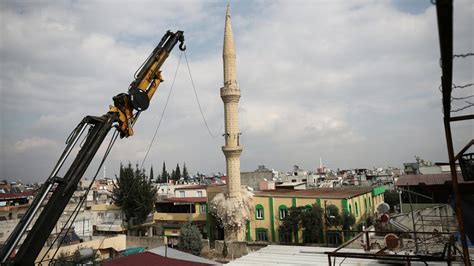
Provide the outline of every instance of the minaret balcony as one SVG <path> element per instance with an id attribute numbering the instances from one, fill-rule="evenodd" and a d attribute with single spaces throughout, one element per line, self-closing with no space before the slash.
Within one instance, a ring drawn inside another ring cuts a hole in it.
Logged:
<path id="1" fill-rule="evenodd" d="M 222 98 L 224 102 L 231 102 L 236 101 L 238 102 L 241 96 L 240 90 L 237 86 L 233 85 L 229 85 L 231 86 L 226 86 L 221 88 L 220 90 L 221 98 Z"/>
<path id="2" fill-rule="evenodd" d="M 239 157 L 241 154 L 243 149 L 242 146 L 222 146 L 222 150 L 224 153 L 226 157 Z"/>

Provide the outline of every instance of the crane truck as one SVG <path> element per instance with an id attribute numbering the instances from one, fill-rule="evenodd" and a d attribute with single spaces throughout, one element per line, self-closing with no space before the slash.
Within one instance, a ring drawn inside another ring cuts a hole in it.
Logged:
<path id="1" fill-rule="evenodd" d="M 115 134 L 121 138 L 126 138 L 133 135 L 133 127 L 141 112 L 146 110 L 149 106 L 151 99 L 162 81 L 161 68 L 178 41 L 181 52 L 185 50 L 183 31 L 167 31 L 156 47 L 135 74 L 134 79 L 128 88 L 128 92 L 119 94 L 113 97 L 113 105 L 110 105 L 108 112 L 101 116 L 87 116 L 83 118 L 67 139 L 65 148 L 47 180 L 42 185 L 28 209 L 4 244 L 0 252 L 1 264 L 24 265 L 33 265 L 35 261 L 64 210 L 84 174 L 104 140 L 112 128 L 116 130 Z M 79 150 L 63 176 L 57 175 L 75 146 L 79 146 Z M 77 145 L 78 141 L 85 134 L 82 145 Z M 19 245 L 18 250 L 14 256 L 12 255 Z M 21 244 L 20 243 L 26 233 L 26 236 Z M 112 146 L 109 144 L 108 152 Z"/>

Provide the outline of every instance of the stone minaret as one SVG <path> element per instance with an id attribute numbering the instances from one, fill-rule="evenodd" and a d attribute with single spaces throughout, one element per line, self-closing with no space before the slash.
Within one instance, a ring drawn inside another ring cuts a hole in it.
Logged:
<path id="1" fill-rule="evenodd" d="M 221 97 L 224 103 L 225 119 L 225 146 L 221 147 L 226 158 L 226 171 L 228 179 L 227 188 L 227 193 L 230 198 L 237 198 L 241 196 L 240 163 L 240 157 L 242 150 L 239 141 L 240 134 L 238 120 L 238 105 L 240 97 L 240 90 L 237 83 L 236 74 L 236 56 L 233 35 L 231 25 L 230 8 L 228 4 L 226 14 L 224 38 L 223 51 L 224 77 L 224 87 L 220 88 Z"/>

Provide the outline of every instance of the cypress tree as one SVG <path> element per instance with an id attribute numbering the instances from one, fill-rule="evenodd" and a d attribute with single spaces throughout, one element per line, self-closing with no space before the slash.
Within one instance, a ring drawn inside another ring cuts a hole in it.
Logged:
<path id="1" fill-rule="evenodd" d="M 185 163 L 183 163 L 183 173 L 182 175 L 185 180 L 189 180 L 189 176 Z"/>
<path id="2" fill-rule="evenodd" d="M 181 177 L 181 173 L 180 169 L 179 164 L 177 164 L 175 172 L 175 179 L 176 181 L 180 179 Z"/>

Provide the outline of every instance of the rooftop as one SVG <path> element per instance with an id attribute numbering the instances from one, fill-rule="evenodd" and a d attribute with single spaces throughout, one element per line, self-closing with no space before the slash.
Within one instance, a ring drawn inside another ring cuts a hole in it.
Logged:
<path id="1" fill-rule="evenodd" d="M 30 190 L 32 191 L 27 191 L 16 193 L 0 193 L 0 199 L 3 200 L 13 199 L 26 198 L 30 196 L 33 196 L 35 191 L 34 191 Z"/>
<path id="2" fill-rule="evenodd" d="M 163 202 L 167 202 L 182 203 L 190 203 L 203 202 L 207 202 L 207 197 L 171 197 L 163 199 Z"/>
<path id="3" fill-rule="evenodd" d="M 396 186 L 411 186 L 424 185 L 428 186 L 437 185 L 451 185 L 451 173 L 443 173 L 441 174 L 435 174 L 413 175 L 408 175 L 400 176 L 396 182 Z M 474 184 L 474 181 L 464 181 L 462 174 L 458 173 L 457 175 L 459 183 L 468 184 Z"/>
<path id="4" fill-rule="evenodd" d="M 131 266 L 135 265 L 139 266 L 146 265 L 163 265 L 186 266 L 199 266 L 212 265 L 210 264 L 190 261 L 170 258 L 161 256 L 157 254 L 150 252 L 144 252 L 122 257 L 105 262 L 101 265 L 109 266 L 118 265 L 124 265 Z"/>
<path id="5" fill-rule="evenodd" d="M 328 257 L 325 252 L 335 251 L 335 248 L 321 247 L 298 246 L 274 245 L 270 245 L 257 251 L 248 254 L 225 265 L 235 266 L 242 265 L 242 266 L 253 265 L 301 265 L 328 265 Z M 359 266 L 366 265 L 387 265 L 387 264 L 374 259 L 346 258 L 332 258 L 333 265 L 355 265 Z M 355 249 L 345 248 L 340 251 L 345 252 L 364 253 L 364 249 Z M 430 262 L 430 265 L 446 265 L 446 262 Z M 422 262 L 419 262 L 411 261 L 411 265 L 426 265 Z"/>
<path id="6" fill-rule="evenodd" d="M 208 259 L 203 258 L 198 256 L 171 248 L 167 248 L 164 246 L 159 246 L 161 247 L 154 248 L 149 250 L 149 252 L 162 256 L 166 254 L 168 258 L 172 258 L 181 260 L 197 262 L 215 265 L 221 265 L 217 263 Z"/>
<path id="7" fill-rule="evenodd" d="M 255 194 L 257 196 L 269 196 L 292 197 L 303 197 L 312 198 L 314 197 L 340 199 L 349 198 L 372 192 L 372 187 L 345 187 L 343 188 L 318 188 L 302 190 L 290 190 L 284 189 L 280 190 L 278 189 L 274 190 L 256 191 Z"/>

